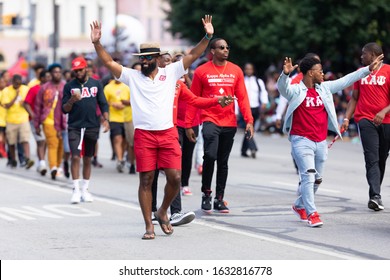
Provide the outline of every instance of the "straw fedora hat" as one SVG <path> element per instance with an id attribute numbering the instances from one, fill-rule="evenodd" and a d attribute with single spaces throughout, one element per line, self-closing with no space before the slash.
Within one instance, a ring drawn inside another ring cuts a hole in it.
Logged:
<path id="1" fill-rule="evenodd" d="M 133 53 L 133 55 L 137 56 L 146 55 L 150 55 L 157 54 L 162 55 L 168 53 L 167 51 L 161 51 L 160 46 L 160 44 L 156 42 L 151 42 L 153 43 L 144 43 L 140 44 L 140 52 L 138 53 Z"/>

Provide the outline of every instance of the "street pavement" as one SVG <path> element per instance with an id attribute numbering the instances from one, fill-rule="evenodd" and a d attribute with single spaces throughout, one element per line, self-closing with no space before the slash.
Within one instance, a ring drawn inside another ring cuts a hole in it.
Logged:
<path id="1" fill-rule="evenodd" d="M 0 159 L 0 259 L 9 260 L 251 260 L 390 260 L 390 187 L 389 175 L 385 175 L 382 191 L 385 211 L 375 212 L 367 208 L 368 192 L 361 146 L 348 141 L 337 141 L 329 151 L 322 184 L 316 196 L 316 204 L 324 224 L 322 228 L 310 228 L 292 213 L 291 206 L 296 197 L 298 179 L 290 154 L 290 144 L 286 137 L 256 133 L 255 137 L 259 148 L 256 159 L 241 157 L 240 153 L 243 131 L 238 131 L 229 162 L 229 173 L 225 197 L 230 209 L 230 214 L 205 214 L 200 210 L 201 198 L 200 186 L 201 178 L 194 168 L 190 180 L 193 196 L 182 197 L 183 211 L 195 211 L 197 217 L 192 223 L 174 228 L 173 236 L 165 236 L 159 227 L 155 226 L 156 238 L 152 241 L 140 240 L 145 229 L 138 202 L 138 175 L 120 174 L 115 170 L 115 162 L 110 160 L 111 150 L 107 134 L 102 134 L 99 143 L 99 158 L 104 168 L 93 168 L 90 189 L 96 200 L 92 203 L 70 204 L 72 188 L 70 179 L 60 178 L 53 182 L 48 175 L 44 177 L 37 173 L 35 167 L 28 170 L 21 168 L 11 169 L 6 167 L 6 159 Z M 160 174 L 158 199 L 161 203 L 165 180 L 164 176 Z"/>

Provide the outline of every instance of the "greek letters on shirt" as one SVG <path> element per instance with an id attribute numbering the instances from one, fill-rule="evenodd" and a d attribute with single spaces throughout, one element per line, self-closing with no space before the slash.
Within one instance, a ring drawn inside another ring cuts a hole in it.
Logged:
<path id="1" fill-rule="evenodd" d="M 319 97 L 321 96 L 311 97 L 307 96 L 306 99 L 306 107 L 316 107 L 323 106 L 323 102 L 321 98 Z"/>
<path id="2" fill-rule="evenodd" d="M 87 88 L 89 87 L 83 87 L 81 90 L 81 98 L 85 98 L 96 97 L 98 90 L 98 88 L 96 87 Z M 72 96 L 76 92 L 80 90 L 79 88 L 72 88 L 71 91 Z"/>
<path id="3" fill-rule="evenodd" d="M 381 75 L 382 76 L 371 75 L 369 75 L 364 78 L 361 79 L 361 85 L 376 85 L 383 86 L 386 82 L 386 77 Z"/>

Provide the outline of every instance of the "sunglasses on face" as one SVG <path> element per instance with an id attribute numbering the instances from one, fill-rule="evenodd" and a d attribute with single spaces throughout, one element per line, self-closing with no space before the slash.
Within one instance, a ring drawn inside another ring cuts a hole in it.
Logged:
<path id="1" fill-rule="evenodd" d="M 225 50 L 223 49 L 230 50 L 230 46 L 226 46 L 222 45 L 214 48 L 222 50 Z"/>
<path id="2" fill-rule="evenodd" d="M 139 55 L 139 60 L 142 61 L 146 59 L 147 61 L 151 61 L 155 56 L 151 55 L 141 55 L 140 57 Z"/>

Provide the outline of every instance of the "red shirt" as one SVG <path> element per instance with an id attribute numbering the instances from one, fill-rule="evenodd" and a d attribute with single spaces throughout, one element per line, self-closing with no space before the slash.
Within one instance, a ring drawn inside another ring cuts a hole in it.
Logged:
<path id="1" fill-rule="evenodd" d="M 201 98 L 193 94 L 184 83 L 180 80 L 178 80 L 176 86 L 173 115 L 173 121 L 174 125 L 181 127 L 185 127 L 185 120 L 187 105 L 191 105 L 201 109 L 216 106 L 220 106 L 217 98 Z M 198 113 L 193 121 L 192 126 L 196 126 L 200 124 L 200 118 Z"/>
<path id="2" fill-rule="evenodd" d="M 300 72 L 291 80 L 291 84 L 299 84 L 303 78 L 303 74 L 304 73 Z"/>
<path id="3" fill-rule="evenodd" d="M 379 112 L 390 104 L 390 65 L 383 64 L 379 70 L 354 83 L 354 89 L 359 90 L 359 95 L 355 110 L 354 116 L 355 122 L 359 122 L 360 120 L 364 118 L 372 121 L 377 113 Z M 382 123 L 390 124 L 390 114 L 386 114 L 385 118 L 384 118 Z"/>
<path id="4" fill-rule="evenodd" d="M 236 96 L 238 99 L 238 105 L 246 123 L 253 123 L 253 118 L 252 116 L 242 70 L 236 65 L 228 61 L 225 66 L 215 66 L 212 61 L 210 61 L 200 66 L 195 70 L 191 88 L 191 91 L 195 94 L 203 97 L 212 98 L 217 96 L 226 95 Z M 215 106 L 201 110 L 201 122 L 209 121 L 219 126 L 230 127 L 236 127 L 237 123 L 234 105 L 232 104 L 223 108 L 219 106 Z M 191 106 L 188 106 L 185 121 L 186 128 L 191 127 L 197 110 Z"/>
<path id="5" fill-rule="evenodd" d="M 314 88 L 308 89 L 306 97 L 293 113 L 292 128 L 290 134 L 302 136 L 316 142 L 320 142 L 326 140 L 328 128 L 328 118 L 326 110 L 322 100 Z"/>
<path id="6" fill-rule="evenodd" d="M 41 85 L 39 84 L 36 85 L 30 88 L 24 101 L 25 102 L 30 105 L 31 108 L 34 113 L 35 113 L 35 103 L 36 97 L 40 89 Z M 31 117 L 28 118 L 31 120 Z"/>

